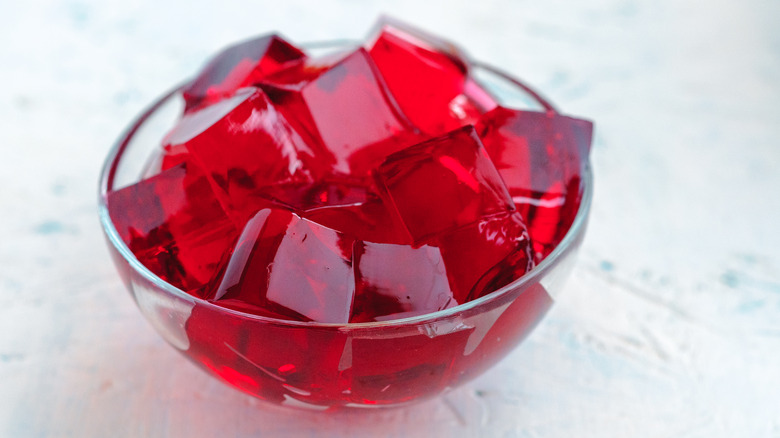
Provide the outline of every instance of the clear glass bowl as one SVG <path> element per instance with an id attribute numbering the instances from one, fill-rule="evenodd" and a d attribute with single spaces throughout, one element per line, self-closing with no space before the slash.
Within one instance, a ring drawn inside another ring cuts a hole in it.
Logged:
<path id="1" fill-rule="evenodd" d="M 202 369 L 233 387 L 274 404 L 319 409 L 354 407 L 394 406 L 436 396 L 481 374 L 505 356 L 525 338 L 547 312 L 569 274 L 584 235 L 593 191 L 592 173 L 589 164 L 583 176 L 584 189 L 579 211 L 570 230 L 559 246 L 530 272 L 516 281 L 477 300 L 435 313 L 392 321 L 348 324 L 332 324 L 279 320 L 226 309 L 192 296 L 163 281 L 139 262 L 119 236 L 109 216 L 106 203 L 107 193 L 138 181 L 161 139 L 181 113 L 183 102 L 178 87 L 154 103 L 134 120 L 109 153 L 101 174 L 99 210 L 102 225 L 114 263 L 142 313 L 164 339 Z M 556 111 L 549 103 L 532 90 L 510 76 L 483 64 L 475 63 L 473 72 L 478 81 L 505 105 L 533 110 Z"/>

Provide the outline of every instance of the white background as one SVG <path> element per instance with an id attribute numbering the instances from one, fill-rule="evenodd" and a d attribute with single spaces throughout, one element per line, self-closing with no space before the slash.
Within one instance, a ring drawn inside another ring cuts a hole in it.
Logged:
<path id="1" fill-rule="evenodd" d="M 648 437 L 780 437 L 780 195 L 780 1 L 596 0 L 587 2 L 475 1 L 357 1 L 106 1 L 3 1 L 0 11 L 0 436 L 335 436 Z M 163 342 L 136 310 L 108 258 L 96 214 L 97 173 L 111 144 L 129 120 L 155 97 L 195 71 L 209 55 L 230 42 L 277 29 L 293 41 L 362 37 L 382 10 L 457 41 L 473 55 L 521 76 L 568 113 L 593 119 L 597 126 L 593 158 L 597 190 L 588 235 L 565 294 L 530 338 L 509 357 L 479 379 L 439 399 L 406 409 L 322 415 L 267 407 L 205 375 Z"/>

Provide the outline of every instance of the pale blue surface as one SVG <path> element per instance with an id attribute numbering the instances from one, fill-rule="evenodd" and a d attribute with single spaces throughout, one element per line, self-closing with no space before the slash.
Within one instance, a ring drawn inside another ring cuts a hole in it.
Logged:
<path id="1" fill-rule="evenodd" d="M 776 230 L 780 209 L 780 79 L 780 2 L 755 0 L 742 2 L 716 1 L 472 2 L 306 2 L 278 2 L 172 2 L 9 2 L 0 17 L 0 148 L 0 203 L 3 207 L 0 243 L 0 436 L 336 436 L 661 437 L 780 437 L 780 233 Z M 98 171 L 110 144 L 133 115 L 156 96 L 191 73 L 219 46 L 256 34 L 278 29 L 295 41 L 361 37 L 379 11 L 386 11 L 460 42 L 471 53 L 525 78 L 567 112 L 596 120 L 594 156 L 596 195 L 589 233 L 567 293 L 529 340 L 487 375 L 441 399 L 408 409 L 329 416 L 269 409 L 207 377 L 165 345 L 135 309 L 107 257 L 97 219 L 95 198 Z"/>

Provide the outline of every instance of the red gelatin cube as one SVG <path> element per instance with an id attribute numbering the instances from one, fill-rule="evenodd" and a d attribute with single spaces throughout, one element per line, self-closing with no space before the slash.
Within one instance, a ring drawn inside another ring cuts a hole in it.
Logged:
<path id="1" fill-rule="evenodd" d="M 579 177 L 584 168 L 590 147 L 592 132 L 592 124 L 587 121 L 564 116 L 549 112 L 539 112 L 516 110 L 499 107 L 484 116 L 477 128 L 485 148 L 490 156 L 512 194 L 516 192 L 547 192 L 552 186 L 561 185 L 563 189 L 571 178 Z"/>
<path id="2" fill-rule="evenodd" d="M 354 252 L 355 296 L 350 322 L 379 321 L 409 317 L 438 311 L 456 305 L 450 289 L 444 263 L 439 248 L 426 245 L 416 248 L 406 245 L 399 245 L 364 242 L 357 242 Z"/>
<path id="3" fill-rule="evenodd" d="M 383 79 L 377 74 L 375 66 L 364 48 L 353 52 L 317 59 L 308 58 L 264 80 L 261 86 L 289 120 L 295 122 L 297 129 L 317 139 L 320 146 L 317 152 L 319 161 L 330 165 L 332 172 L 357 176 L 365 176 L 389 154 L 420 141 L 420 134 L 401 112 L 387 91 Z"/>
<path id="4" fill-rule="evenodd" d="M 260 195 L 261 188 L 282 183 L 312 181 L 307 165 L 313 162 L 312 154 L 305 141 L 293 130 L 260 89 L 245 89 L 228 99 L 186 114 L 167 136 L 164 143 L 167 150 L 181 149 L 182 144 L 190 154 L 207 172 L 223 205 L 229 214 L 241 225 L 260 209 L 268 206 L 268 200 Z"/>
<path id="5" fill-rule="evenodd" d="M 300 59 L 305 57 L 304 53 L 276 35 L 266 35 L 251 40 L 236 44 L 225 49 L 215 56 L 183 91 L 184 96 L 188 109 L 203 103 L 211 103 L 231 94 L 240 88 L 250 85 L 279 70 L 288 62 Z"/>
<path id="6" fill-rule="evenodd" d="M 381 21 L 368 41 L 366 47 L 385 80 L 390 91 L 402 110 L 414 124 L 427 134 L 437 136 L 469 124 L 476 124 L 482 114 L 496 106 L 494 99 L 468 76 L 468 67 L 465 58 L 460 56 L 460 51 L 451 44 L 397 21 L 385 19 Z"/>
<path id="7" fill-rule="evenodd" d="M 390 213 L 385 204 L 376 198 L 371 198 L 365 202 L 359 204 L 336 206 L 328 206 L 312 209 L 302 213 L 306 218 L 332 229 L 344 232 L 361 240 L 378 243 L 411 244 L 412 242 L 405 228 L 396 215 Z"/>
<path id="8" fill-rule="evenodd" d="M 381 37 L 383 32 L 387 32 L 392 33 L 422 49 L 427 51 L 440 53 L 448 57 L 464 71 L 468 69 L 468 57 L 462 48 L 450 41 L 407 23 L 393 17 L 383 15 L 377 21 L 369 33 L 367 40 L 367 46 L 373 46 L 375 41 Z"/>
<path id="9" fill-rule="evenodd" d="M 589 152 L 592 134 L 592 122 L 559 115 L 551 112 L 546 113 L 515 110 L 499 107 L 484 116 L 477 128 L 484 145 L 505 182 L 518 208 L 526 219 L 530 234 L 541 256 L 546 256 L 560 241 L 568 230 L 578 210 L 582 176 Z"/>
<path id="10" fill-rule="evenodd" d="M 473 127 L 467 126 L 426 142 L 411 147 L 389 156 L 375 172 L 377 184 L 387 205 L 392 205 L 394 212 L 398 215 L 415 242 L 420 242 L 439 233 L 475 222 L 484 216 L 514 210 L 514 204 L 502 180 L 483 147 Z"/>
<path id="11" fill-rule="evenodd" d="M 131 186 L 108 193 L 107 200 L 109 214 L 120 236 L 139 261 L 162 279 L 185 291 L 198 295 L 198 290 L 217 276 L 220 260 L 235 242 L 238 232 L 221 207 L 206 177 L 193 164 L 182 164 Z"/>
<path id="12" fill-rule="evenodd" d="M 333 323 L 346 323 L 349 319 L 353 293 L 351 264 L 353 240 L 333 230 L 328 229 L 285 210 L 268 208 L 260 211 L 247 223 L 227 264 L 222 279 L 213 294 L 213 300 L 217 305 L 223 300 L 238 300 L 292 319 Z"/>
<path id="13" fill-rule="evenodd" d="M 534 260 L 526 227 L 519 213 L 511 212 L 481 218 L 475 222 L 436 236 L 432 243 L 440 248 L 454 296 L 459 305 L 496 290 L 489 288 L 498 285 L 503 278 L 512 275 L 514 280 L 524 274 L 534 266 Z M 492 274 L 491 279 L 503 275 L 493 281 L 481 280 L 483 276 L 497 265 L 512 260 L 511 271 L 507 272 L 508 268 Z"/>

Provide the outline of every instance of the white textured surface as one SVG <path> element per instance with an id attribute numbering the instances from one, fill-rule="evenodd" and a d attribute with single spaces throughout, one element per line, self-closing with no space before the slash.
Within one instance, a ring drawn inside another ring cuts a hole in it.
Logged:
<path id="1" fill-rule="evenodd" d="M 269 2 L 5 1 L 0 19 L 0 436 L 237 436 L 780 437 L 780 170 L 780 1 L 600 0 L 588 2 L 473 1 L 423 2 L 418 0 L 310 2 L 288 0 Z M 270 409 L 206 376 L 165 344 L 139 313 L 119 281 L 102 242 L 95 207 L 97 172 L 111 143 L 131 117 L 166 88 L 193 72 L 209 53 L 232 41 L 277 28 L 294 41 L 361 36 L 381 10 L 460 41 L 469 51 L 528 80 L 568 112 L 594 119 L 598 130 L 593 156 L 597 187 L 590 229 L 568 290 L 534 334 L 508 358 L 478 380 L 441 398 L 409 409 L 331 415 Z"/>

